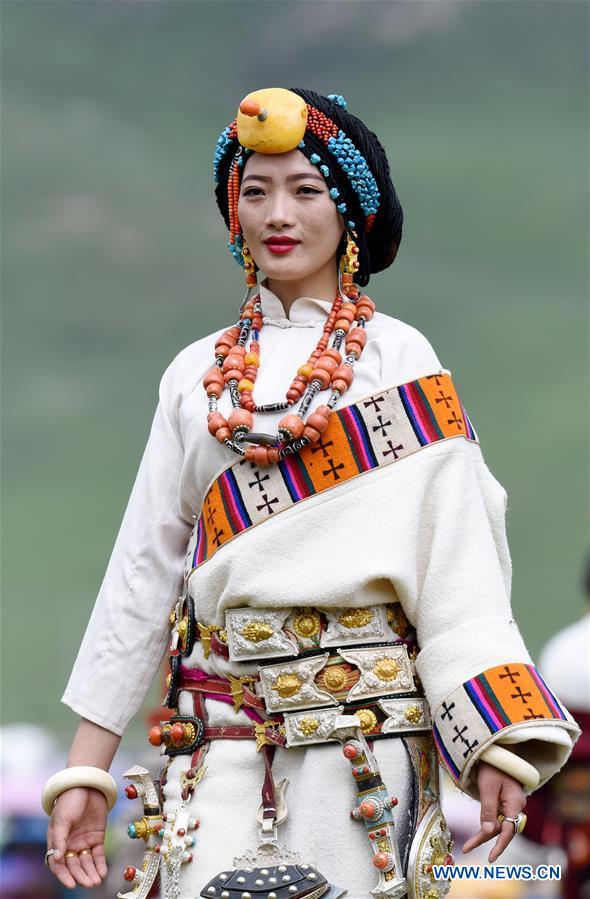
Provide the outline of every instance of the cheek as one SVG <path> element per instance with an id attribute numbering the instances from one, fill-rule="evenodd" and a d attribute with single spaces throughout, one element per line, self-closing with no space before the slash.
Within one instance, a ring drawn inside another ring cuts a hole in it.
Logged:
<path id="1" fill-rule="evenodd" d="M 248 222 L 248 212 L 246 206 L 239 199 L 237 207 L 238 217 L 241 224 L 243 225 Z"/>
<path id="2" fill-rule="evenodd" d="M 326 203 L 318 204 L 313 211 L 314 225 L 327 234 L 341 233 L 342 229 L 341 216 L 337 211 L 333 201 L 330 198 Z"/>
<path id="3" fill-rule="evenodd" d="M 244 231 L 247 231 L 253 227 L 254 227 L 257 221 L 257 208 L 255 204 L 249 204 L 240 200 L 239 199 L 237 208 L 239 221 Z"/>
<path id="4" fill-rule="evenodd" d="M 335 251 L 340 240 L 344 226 L 340 215 L 336 213 L 333 203 L 331 200 L 329 206 L 324 205 L 320 208 L 319 206 L 310 212 L 306 224 L 308 232 L 314 236 L 314 241 L 317 247 L 323 251 L 329 248 Z"/>

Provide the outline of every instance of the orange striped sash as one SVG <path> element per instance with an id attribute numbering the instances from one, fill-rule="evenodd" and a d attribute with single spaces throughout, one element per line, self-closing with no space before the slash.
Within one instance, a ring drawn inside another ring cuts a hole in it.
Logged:
<path id="1" fill-rule="evenodd" d="M 210 486 L 189 541 L 186 563 L 187 576 L 206 561 L 223 545 L 237 535 L 299 502 L 378 467 L 394 463 L 432 443 L 459 436 L 478 443 L 478 437 L 454 387 L 450 373 L 443 371 L 383 390 L 334 412 L 320 442 L 267 468 L 258 468 L 254 463 L 241 459 L 224 471 Z"/>

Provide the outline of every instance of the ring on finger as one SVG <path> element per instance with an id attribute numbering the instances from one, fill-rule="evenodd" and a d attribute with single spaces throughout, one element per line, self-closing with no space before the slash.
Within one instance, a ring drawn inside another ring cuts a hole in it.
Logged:
<path id="1" fill-rule="evenodd" d="M 49 867 L 49 859 L 53 854 L 54 856 L 55 850 L 53 849 L 48 849 L 45 854 L 44 863 L 45 867 Z"/>
<path id="2" fill-rule="evenodd" d="M 80 850 L 78 853 L 79 856 L 92 855 L 92 853 L 90 849 L 87 848 Z"/>
<path id="3" fill-rule="evenodd" d="M 524 812 L 520 812 L 515 819 L 509 816 L 505 816 L 501 814 L 497 816 L 498 820 L 501 823 L 506 820 L 511 822 L 514 827 L 514 835 L 522 833 L 526 825 L 527 821 L 527 817 Z"/>
<path id="4" fill-rule="evenodd" d="M 78 857 L 79 852 L 71 850 L 69 850 L 64 853 L 64 857 L 66 858 L 71 857 Z"/>

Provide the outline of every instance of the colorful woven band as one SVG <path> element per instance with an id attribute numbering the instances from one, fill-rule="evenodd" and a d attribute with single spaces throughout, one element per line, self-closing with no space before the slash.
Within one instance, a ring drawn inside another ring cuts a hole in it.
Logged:
<path id="1" fill-rule="evenodd" d="M 571 723 L 572 729 L 578 730 L 575 724 L 546 685 L 536 668 L 531 664 L 516 663 L 493 667 L 470 679 L 455 689 L 439 707 L 434 717 L 433 733 L 442 760 L 449 773 L 456 782 L 460 782 L 464 768 L 474 755 L 478 755 L 491 741 L 490 736 L 512 726 L 541 721 L 554 721 Z"/>
<path id="2" fill-rule="evenodd" d="M 186 579 L 235 536 L 302 501 L 379 467 L 395 463 L 433 443 L 459 436 L 478 443 L 478 437 L 454 387 L 450 373 L 442 371 L 398 386 L 391 387 L 334 412 L 319 443 L 305 448 L 297 455 L 288 457 L 270 468 L 259 469 L 254 463 L 241 459 L 223 472 L 209 488 L 189 541 L 186 562 Z"/>

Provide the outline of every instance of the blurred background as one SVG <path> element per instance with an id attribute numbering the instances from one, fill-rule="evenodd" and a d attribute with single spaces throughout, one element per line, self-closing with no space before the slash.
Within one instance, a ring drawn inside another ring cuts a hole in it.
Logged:
<path id="1" fill-rule="evenodd" d="M 246 92 L 265 86 L 309 87 L 325 94 L 338 92 L 383 141 L 405 214 L 404 237 L 394 266 L 371 280 L 369 292 L 381 310 L 423 331 L 452 375 L 479 435 L 487 464 L 508 492 L 507 528 L 513 561 L 513 607 L 533 657 L 551 635 L 583 614 L 581 574 L 588 538 L 588 4 L 580 0 L 469 0 L 212 2 L 145 0 L 2 0 L 2 200 L 3 394 L 2 665 L 3 767 L 14 788 L 5 792 L 5 846 L 43 831 L 47 820 L 37 818 L 39 789 L 48 774 L 60 768 L 78 720 L 60 700 L 114 543 L 155 410 L 159 377 L 180 348 L 233 321 L 243 294 L 243 275 L 226 248 L 227 232 L 214 202 L 212 164 L 215 142 Z M 141 760 L 156 771 L 159 760 L 146 742 L 144 718 L 138 715 L 123 739 L 114 774 Z M 160 680 L 157 676 L 145 713 L 157 706 Z M 20 896 L 18 866 L 9 895 Z M 25 895 L 51 896 L 54 884 Z M 556 895 L 551 885 L 525 895 Z M 471 896 L 496 895 L 476 886 Z"/>

